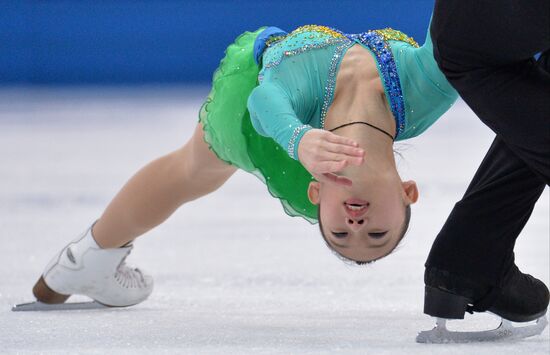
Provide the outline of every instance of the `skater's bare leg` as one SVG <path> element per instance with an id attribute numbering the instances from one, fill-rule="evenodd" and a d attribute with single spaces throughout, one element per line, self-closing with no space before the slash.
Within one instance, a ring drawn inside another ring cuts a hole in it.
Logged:
<path id="1" fill-rule="evenodd" d="M 235 172 L 236 168 L 218 159 L 204 141 L 202 126 L 199 122 L 191 139 L 181 148 L 149 163 L 132 177 L 110 203 L 100 218 L 93 227 L 93 236 L 99 246 L 103 248 L 116 248 L 125 244 L 165 221 L 178 207 L 187 202 L 198 198 L 216 190 Z"/>

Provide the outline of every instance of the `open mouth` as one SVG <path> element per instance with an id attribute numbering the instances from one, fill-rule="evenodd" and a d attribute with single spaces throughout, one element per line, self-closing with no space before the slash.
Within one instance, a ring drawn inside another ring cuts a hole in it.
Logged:
<path id="1" fill-rule="evenodd" d="M 353 217 L 357 217 L 365 213 L 368 208 L 370 204 L 367 201 L 353 198 L 355 199 L 349 199 L 344 202 L 344 204 L 345 208 L 349 215 Z"/>

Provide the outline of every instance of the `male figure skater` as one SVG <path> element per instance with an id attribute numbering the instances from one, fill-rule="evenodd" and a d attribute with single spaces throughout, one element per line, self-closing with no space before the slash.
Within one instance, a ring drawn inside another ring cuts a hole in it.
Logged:
<path id="1" fill-rule="evenodd" d="M 485 124 L 497 134 L 495 139 L 463 197 L 455 206 L 434 243 L 426 263 L 425 280 L 426 288 L 425 313 L 441 318 L 462 319 L 465 311 L 490 311 L 512 321 L 523 322 L 539 318 L 546 313 L 550 294 L 543 282 L 518 270 L 515 264 L 513 252 L 515 241 L 529 218 L 536 202 L 550 180 L 550 0 L 436 0 L 431 29 L 435 57 L 441 69 L 460 95 Z"/>

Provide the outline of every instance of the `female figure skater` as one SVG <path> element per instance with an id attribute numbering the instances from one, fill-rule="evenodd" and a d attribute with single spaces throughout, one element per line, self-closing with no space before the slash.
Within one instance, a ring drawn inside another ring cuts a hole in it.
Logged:
<path id="1" fill-rule="evenodd" d="M 212 89 L 200 112 L 200 119 L 192 138 L 181 148 L 150 163 L 130 179 L 109 205 L 101 217 L 81 236 L 61 250 L 48 265 L 33 290 L 37 300 L 47 303 L 62 303 L 72 294 L 84 294 L 108 306 L 129 306 L 145 300 L 154 288 L 152 278 L 141 271 L 126 266 L 124 260 L 131 250 L 134 239 L 161 223 L 183 204 L 215 191 L 239 168 L 255 174 L 264 181 L 272 195 L 280 199 L 287 215 L 303 217 L 312 223 L 318 220 L 325 242 L 341 257 L 361 264 L 373 261 L 390 253 L 404 236 L 410 216 L 410 206 L 419 197 L 414 181 L 402 182 L 397 172 L 393 152 L 393 142 L 417 136 L 437 120 L 456 100 L 457 94 L 439 70 L 433 56 L 430 36 L 422 47 L 401 32 L 387 29 L 351 35 L 323 26 L 303 26 L 289 34 L 275 27 L 245 33 L 227 48 L 226 55 L 214 75 Z"/>

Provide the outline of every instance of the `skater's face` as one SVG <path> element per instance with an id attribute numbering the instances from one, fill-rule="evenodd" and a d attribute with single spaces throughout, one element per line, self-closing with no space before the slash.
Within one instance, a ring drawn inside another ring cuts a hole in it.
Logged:
<path id="1" fill-rule="evenodd" d="M 339 254 L 350 260 L 362 262 L 369 262 L 380 258 L 390 253 L 396 246 L 402 238 L 408 223 L 407 206 L 417 201 L 418 193 L 416 185 L 413 181 L 401 182 L 397 174 L 390 176 L 386 174 L 374 174 L 359 181 L 353 181 L 353 186 L 344 186 L 329 182 L 324 183 L 312 182 L 308 191 L 311 202 L 319 205 L 319 216 L 322 232 L 329 246 Z"/>

